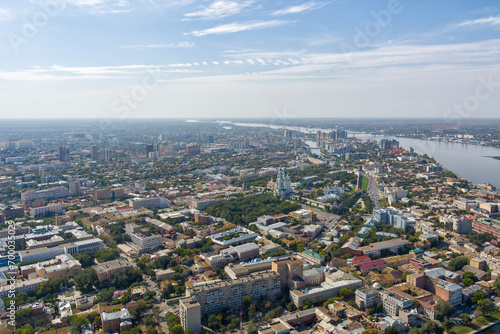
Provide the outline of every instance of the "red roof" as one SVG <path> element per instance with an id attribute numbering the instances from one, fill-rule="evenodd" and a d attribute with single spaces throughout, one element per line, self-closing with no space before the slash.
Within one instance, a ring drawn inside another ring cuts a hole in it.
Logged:
<path id="1" fill-rule="evenodd" d="M 386 261 L 382 259 L 379 259 L 371 261 L 361 263 L 357 265 L 359 268 L 360 269 L 369 269 L 369 268 L 382 266 L 386 264 Z"/>
<path id="2" fill-rule="evenodd" d="M 361 255 L 363 256 L 357 256 L 352 259 L 352 263 L 367 261 L 371 260 L 371 258 L 370 257 L 366 255 Z"/>

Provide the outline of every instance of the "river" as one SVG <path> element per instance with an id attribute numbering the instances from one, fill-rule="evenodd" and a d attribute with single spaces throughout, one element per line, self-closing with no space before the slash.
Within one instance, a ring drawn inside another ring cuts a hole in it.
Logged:
<path id="1" fill-rule="evenodd" d="M 415 139 L 356 133 L 348 133 L 360 139 L 372 139 L 378 141 L 383 138 L 395 139 L 399 141 L 402 148 L 413 147 L 416 153 L 421 154 L 426 154 L 440 163 L 447 169 L 466 179 L 478 184 L 483 183 L 492 183 L 500 192 L 500 160 L 493 159 L 491 156 L 500 156 L 500 149 L 492 147 L 475 145 L 434 141 L 429 140 Z M 296 127 L 258 123 L 241 123 L 223 122 L 239 126 L 260 127 L 266 127 L 274 129 L 287 129 L 309 134 L 314 133 L 318 130 L 325 131 L 332 131 L 327 129 Z M 312 148 L 317 148 L 311 151 L 315 153 L 319 152 L 314 141 L 305 142 Z"/>
<path id="2" fill-rule="evenodd" d="M 395 139 L 398 140 L 401 148 L 413 147 L 416 153 L 422 154 L 426 154 L 442 164 L 447 169 L 475 183 L 491 183 L 500 191 L 500 160 L 493 159 L 491 156 L 500 156 L 500 149 L 494 147 L 455 143 L 397 137 L 398 138 L 379 135 L 354 134 L 357 138 L 379 140 L 383 138 Z"/>
<path id="3" fill-rule="evenodd" d="M 500 323 L 491 327 L 480 332 L 478 333 L 485 334 L 500 334 Z"/>

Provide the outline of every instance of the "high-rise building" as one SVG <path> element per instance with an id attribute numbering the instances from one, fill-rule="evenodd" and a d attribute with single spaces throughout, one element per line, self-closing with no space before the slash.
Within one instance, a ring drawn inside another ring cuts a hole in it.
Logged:
<path id="1" fill-rule="evenodd" d="M 99 147 L 94 145 L 93 147 L 92 145 L 91 152 L 91 159 L 96 160 L 100 159 L 99 158 Z"/>
<path id="2" fill-rule="evenodd" d="M 189 330 L 193 333 L 201 333 L 201 308 L 199 303 L 193 298 L 188 298 L 179 300 L 179 316 L 182 328 L 185 330 Z"/>
<path id="3" fill-rule="evenodd" d="M 358 176 L 357 181 L 357 189 L 361 189 L 362 188 L 363 172 L 361 166 L 360 166 L 358 171 L 357 172 Z"/>
<path id="4" fill-rule="evenodd" d="M 64 146 L 63 146 L 59 148 L 59 161 L 65 162 L 69 162 L 70 160 L 70 151 L 68 147 Z"/>
<path id="5" fill-rule="evenodd" d="M 284 137 L 287 139 L 291 139 L 292 137 L 292 133 L 294 133 L 290 130 L 286 129 L 284 131 Z"/>
<path id="6" fill-rule="evenodd" d="M 207 138 L 207 143 L 210 144 L 214 143 L 214 136 L 212 135 L 208 135 Z"/>
<path id="7" fill-rule="evenodd" d="M 273 261 L 271 267 L 272 271 L 278 273 L 281 278 L 281 287 L 283 288 L 287 286 L 291 289 L 294 289 L 294 285 L 293 278 L 301 278 L 303 275 L 303 262 L 299 259 L 294 257 L 285 258 Z"/>
<path id="8" fill-rule="evenodd" d="M 247 276 L 232 280 L 222 281 L 210 284 L 195 286 L 187 288 L 186 297 L 192 297 L 200 304 L 201 316 L 206 317 L 209 315 L 214 314 L 223 309 L 227 308 L 233 312 L 238 312 L 242 307 L 243 297 L 249 295 L 252 303 L 257 301 L 262 296 L 267 296 L 270 300 L 274 300 L 281 291 L 281 279 L 279 274 L 271 271 L 264 271 L 253 273 Z"/>
<path id="9" fill-rule="evenodd" d="M 186 155 L 190 156 L 200 154 L 201 150 L 200 146 L 196 144 L 191 144 L 186 147 Z"/>
<path id="10" fill-rule="evenodd" d="M 102 148 L 100 154 L 100 159 L 103 161 L 111 161 L 112 159 L 112 151 L 110 149 L 104 148 Z"/>
<path id="11" fill-rule="evenodd" d="M 76 195 L 77 196 L 81 195 L 81 186 L 79 182 L 77 181 L 75 182 L 69 182 L 69 191 L 72 195 Z"/>
<path id="12" fill-rule="evenodd" d="M 149 144 L 147 145 L 146 146 L 146 157 L 147 155 L 148 157 L 150 152 L 154 152 L 154 145 L 150 144 L 152 145 Z"/>
<path id="13" fill-rule="evenodd" d="M 381 139 L 380 143 L 380 147 L 384 149 L 399 149 L 399 141 L 398 141 L 394 139 L 393 140 L 387 139 Z"/>

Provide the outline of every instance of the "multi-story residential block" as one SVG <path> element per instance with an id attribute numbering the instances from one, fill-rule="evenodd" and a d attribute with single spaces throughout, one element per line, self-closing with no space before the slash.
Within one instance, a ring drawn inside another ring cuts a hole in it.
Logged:
<path id="1" fill-rule="evenodd" d="M 193 333 L 201 333 L 201 308 L 200 303 L 197 302 L 195 298 L 187 298 L 179 300 L 179 316 L 182 327 L 185 331 L 189 329 Z"/>
<path id="2" fill-rule="evenodd" d="M 109 188 L 105 189 L 98 189 L 93 191 L 93 199 L 96 201 L 100 201 L 111 200 L 112 196 L 111 189 Z"/>
<path id="3" fill-rule="evenodd" d="M 314 268 L 307 270 L 303 271 L 303 273 L 302 277 L 304 281 L 306 286 L 315 286 L 319 285 L 325 280 L 325 276 L 324 267 L 319 267 L 321 268 Z"/>
<path id="4" fill-rule="evenodd" d="M 208 281 L 206 284 L 187 288 L 186 297 L 194 297 L 196 301 L 200 304 L 201 314 L 204 317 L 217 312 L 224 308 L 227 308 L 235 312 L 240 310 L 242 306 L 243 297 L 247 295 L 251 297 L 251 302 L 255 302 L 262 296 L 267 296 L 270 300 L 274 300 L 281 290 L 281 279 L 279 274 L 271 271 L 265 271 L 252 274 L 233 280 L 212 283 Z"/>
<path id="5" fill-rule="evenodd" d="M 118 274 L 125 272 L 133 268 L 132 264 L 125 260 L 117 259 L 92 266 L 98 278 L 101 283 L 111 282 L 113 277 Z"/>
<path id="6" fill-rule="evenodd" d="M 120 311 L 109 313 L 103 310 L 100 315 L 101 317 L 102 331 L 105 333 L 113 333 L 127 331 L 132 328 L 132 319 L 130 314 L 127 308 L 123 307 Z"/>
<path id="7" fill-rule="evenodd" d="M 32 291 L 37 291 L 42 283 L 46 283 L 50 280 L 46 277 L 39 277 L 41 278 L 36 278 L 31 280 L 16 282 L 13 290 L 14 290 L 16 294 L 21 292 L 28 293 Z M 0 287 L 0 298 L 3 298 L 8 296 L 12 288 L 10 285 L 5 285 Z"/>
<path id="8" fill-rule="evenodd" d="M 473 201 L 465 199 L 460 199 L 462 200 L 454 200 L 454 205 L 460 210 L 469 211 L 474 208 L 478 207 L 478 205 L 479 205 L 477 201 Z"/>
<path id="9" fill-rule="evenodd" d="M 143 207 L 152 207 L 160 209 L 168 208 L 169 204 L 168 199 L 167 199 L 163 197 L 148 197 L 146 198 L 134 198 L 129 200 L 129 206 L 130 206 L 135 210 L 137 210 Z"/>
<path id="10" fill-rule="evenodd" d="M 35 201 L 41 199 L 48 199 L 46 200 L 68 197 L 69 193 L 68 189 L 64 187 L 57 187 L 43 190 L 33 191 L 28 191 L 21 194 L 21 200 L 24 202 L 28 202 Z"/>
<path id="11" fill-rule="evenodd" d="M 161 246 L 162 242 L 162 235 L 154 235 L 146 228 L 142 228 L 134 223 L 125 225 L 126 232 L 131 238 L 137 251 L 140 253 L 147 252 L 157 249 Z"/>
<path id="12" fill-rule="evenodd" d="M 461 217 L 455 217 L 452 219 L 453 225 L 453 230 L 457 231 L 457 233 L 462 234 L 469 234 L 472 230 L 472 224 L 473 218 L 465 216 Z"/>
<path id="13" fill-rule="evenodd" d="M 462 292 L 463 288 L 459 285 L 454 283 L 449 283 L 445 281 L 441 281 L 435 285 L 435 294 L 439 297 L 445 300 L 450 302 L 453 307 L 457 306 L 461 304 L 463 299 Z"/>
<path id="14" fill-rule="evenodd" d="M 400 238 L 394 239 L 370 244 L 370 245 L 358 248 L 365 254 L 369 256 L 373 254 L 380 256 L 382 250 L 387 250 L 395 254 L 397 254 L 400 248 L 404 247 L 405 245 L 409 244 L 409 242 Z"/>
<path id="15" fill-rule="evenodd" d="M 486 259 L 478 258 L 479 257 L 475 257 L 471 259 L 470 260 L 470 266 L 484 271 L 488 270 L 488 267 Z"/>
<path id="16" fill-rule="evenodd" d="M 38 207 L 34 208 L 30 208 L 30 213 L 31 217 L 45 216 L 47 215 L 58 214 L 62 213 L 63 209 L 63 205 L 60 203 L 56 203 L 58 204 L 49 204 L 46 206 Z"/>
<path id="17" fill-rule="evenodd" d="M 407 275 L 407 283 L 415 287 L 417 287 L 425 290 L 426 278 L 424 274 L 417 273 L 414 273 Z"/>
<path id="18" fill-rule="evenodd" d="M 287 258 L 278 259 L 272 262 L 271 269 L 274 272 L 279 274 L 281 278 L 281 288 L 288 286 L 291 290 L 295 288 L 295 283 L 294 278 L 302 278 L 303 274 L 303 261 L 295 257 L 285 257 Z"/>
<path id="19" fill-rule="evenodd" d="M 328 300 L 329 298 L 336 297 L 339 291 L 343 288 L 350 289 L 356 287 L 361 287 L 363 284 L 362 280 L 344 280 L 331 283 L 326 283 L 318 287 L 309 288 L 305 288 L 298 290 L 290 290 L 290 296 L 295 305 L 299 308 L 303 306 L 306 301 L 310 300 L 315 303 L 321 300 Z"/>
<path id="20" fill-rule="evenodd" d="M 492 233 L 497 240 L 500 239 L 500 220 L 491 218 L 477 218 L 473 220 L 473 230 L 478 233 Z"/>

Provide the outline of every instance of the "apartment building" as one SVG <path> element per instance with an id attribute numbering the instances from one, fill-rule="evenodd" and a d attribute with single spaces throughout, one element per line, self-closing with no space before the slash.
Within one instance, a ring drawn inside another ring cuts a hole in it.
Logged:
<path id="1" fill-rule="evenodd" d="M 118 274 L 125 272 L 133 268 L 132 264 L 125 260 L 117 259 L 92 266 L 97 275 L 100 282 L 103 283 L 111 282 L 113 277 Z"/>
<path id="2" fill-rule="evenodd" d="M 169 203 L 168 199 L 161 197 L 148 197 L 146 198 L 134 198 L 129 200 L 129 206 L 131 207 L 135 210 L 137 210 L 143 207 L 152 207 L 160 209 L 168 208 L 169 204 Z"/>
<path id="3" fill-rule="evenodd" d="M 355 291 L 355 301 L 357 306 L 362 309 L 373 308 L 379 303 L 383 304 L 384 313 L 391 316 L 399 316 L 401 310 L 407 309 L 412 307 L 412 301 L 408 298 L 397 294 L 392 291 L 382 288 L 379 284 L 375 283 L 372 287 L 364 287 Z"/>
<path id="4" fill-rule="evenodd" d="M 197 302 L 195 298 L 187 298 L 179 300 L 179 316 L 182 327 L 185 331 L 189 329 L 193 333 L 201 333 L 201 308 L 200 303 Z"/>
<path id="5" fill-rule="evenodd" d="M 400 238 L 396 238 L 398 239 L 394 239 L 370 244 L 370 245 L 358 248 L 365 254 L 369 256 L 373 254 L 380 256 L 382 250 L 387 250 L 395 254 L 397 254 L 400 248 L 404 247 L 405 245 L 409 244 L 409 242 Z"/>
<path id="6" fill-rule="evenodd" d="M 294 278 L 302 278 L 303 274 L 303 262 L 299 258 L 293 257 L 285 257 L 287 258 L 278 259 L 272 262 L 271 267 L 272 271 L 279 274 L 281 278 L 281 289 L 287 286 L 291 289 L 295 289 L 295 283 Z"/>
<path id="7" fill-rule="evenodd" d="M 137 225 L 133 223 L 125 225 L 126 232 L 131 238 L 134 245 L 136 249 L 139 253 L 147 252 L 158 249 L 162 244 L 162 235 L 154 235 L 150 233 L 149 229 L 145 228 L 144 229 Z"/>
<path id="8" fill-rule="evenodd" d="M 60 203 L 55 203 L 53 204 L 48 204 L 48 205 L 29 209 L 31 217 L 45 216 L 55 214 L 59 214 L 63 212 L 63 205 Z"/>
<path id="9" fill-rule="evenodd" d="M 499 219 L 487 218 L 478 218 L 473 220 L 473 230 L 478 233 L 492 233 L 497 240 L 500 239 L 500 221 Z"/>
<path id="10" fill-rule="evenodd" d="M 326 283 L 318 287 L 309 288 L 305 288 L 298 290 L 290 290 L 290 296 L 295 305 L 299 308 L 303 306 L 306 301 L 310 300 L 314 303 L 318 302 L 321 300 L 328 300 L 329 298 L 336 297 L 339 291 L 343 288 L 350 289 L 356 287 L 361 287 L 363 284 L 362 280 L 343 280 L 331 283 Z"/>
<path id="11" fill-rule="evenodd" d="M 29 191 L 21 193 L 21 200 L 24 202 L 28 202 L 35 201 L 41 199 L 45 199 L 49 200 L 54 199 L 68 197 L 69 195 L 69 190 L 64 187 L 56 187 L 48 189 L 35 191 Z"/>
<path id="12" fill-rule="evenodd" d="M 25 281 L 16 282 L 15 285 L 14 289 L 16 294 L 21 292 L 28 293 L 32 291 L 37 291 L 41 284 L 49 282 L 49 279 L 46 277 L 42 277 L 34 279 Z M 5 285 L 0 287 L 0 298 L 2 298 L 7 297 L 10 292 L 12 287 L 9 285 Z"/>
<path id="13" fill-rule="evenodd" d="M 265 271 L 263 272 L 253 273 L 247 276 L 232 280 L 212 283 L 208 282 L 203 285 L 187 288 L 186 297 L 193 297 L 200 304 L 201 314 L 204 317 L 217 312 L 224 308 L 228 308 L 234 311 L 240 310 L 244 296 L 249 295 L 252 303 L 257 301 L 262 296 L 267 296 L 273 301 L 281 290 L 281 279 L 279 274 L 271 271 Z"/>
<path id="14" fill-rule="evenodd" d="M 445 281 L 442 281 L 435 285 L 435 294 L 439 297 L 445 300 L 450 302 L 454 307 L 460 305 L 462 302 L 463 296 L 462 292 L 463 288 L 459 285 L 454 283 L 450 283 Z"/>

